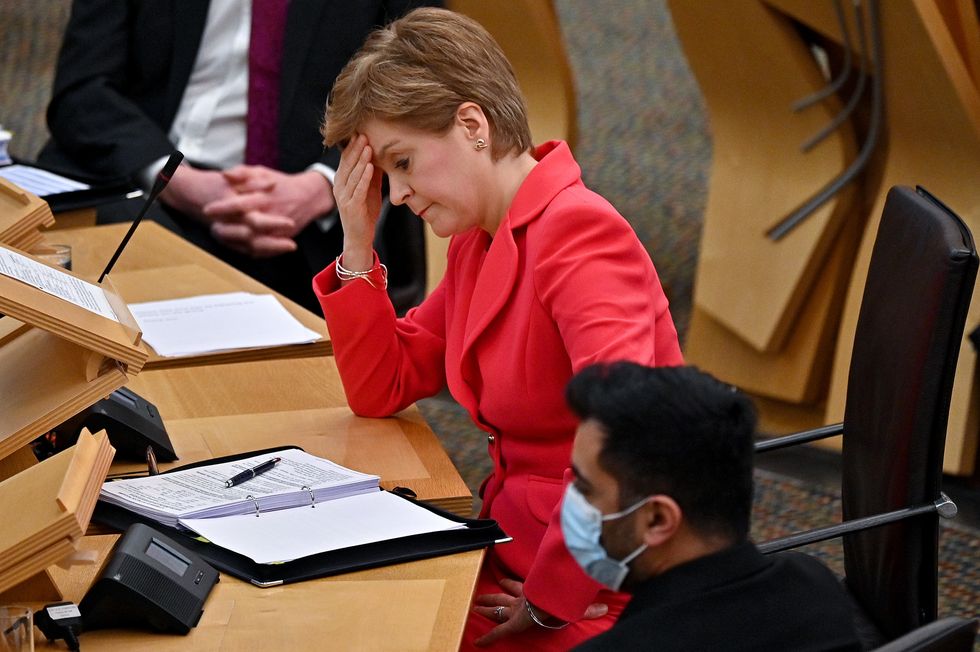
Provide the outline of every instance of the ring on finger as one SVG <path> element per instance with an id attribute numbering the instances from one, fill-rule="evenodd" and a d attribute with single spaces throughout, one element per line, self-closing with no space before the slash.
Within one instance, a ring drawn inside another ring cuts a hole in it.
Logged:
<path id="1" fill-rule="evenodd" d="M 502 623 L 505 619 L 503 614 L 504 606 L 497 606 L 493 611 L 495 619 Z"/>

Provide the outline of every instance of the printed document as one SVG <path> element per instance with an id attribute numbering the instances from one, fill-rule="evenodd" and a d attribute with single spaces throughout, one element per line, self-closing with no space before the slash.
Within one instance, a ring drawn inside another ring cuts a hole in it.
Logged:
<path id="1" fill-rule="evenodd" d="M 310 506 L 260 514 L 258 518 L 249 514 L 210 519 L 180 519 L 180 525 L 197 533 L 217 545 L 246 556 L 258 563 L 284 562 L 328 551 L 425 533 L 465 528 L 464 524 L 453 521 L 430 511 L 410 501 L 385 491 L 371 492 Z"/>
<path id="2" fill-rule="evenodd" d="M 29 192 L 40 197 L 44 197 L 50 195 L 89 189 L 89 185 L 34 167 L 17 164 L 0 167 L 0 176 Z"/>
<path id="3" fill-rule="evenodd" d="M 47 265 L 15 251 L 0 247 L 0 273 L 36 287 L 51 295 L 72 303 L 114 321 L 118 320 L 101 287 L 75 277 L 58 268 Z"/>
<path id="4" fill-rule="evenodd" d="M 196 355 L 225 350 L 271 347 L 316 342 L 321 335 L 305 327 L 289 313 L 272 294 L 235 293 L 204 295 L 179 299 L 129 304 L 130 310 L 136 319 L 143 333 L 143 338 L 159 355 L 169 357 Z"/>
<path id="5" fill-rule="evenodd" d="M 380 476 L 361 473 L 298 449 L 286 449 L 280 451 L 223 463 L 207 465 L 153 476 L 105 482 L 100 493 L 100 500 L 116 505 L 173 527 L 180 517 L 212 518 L 236 514 L 253 515 L 291 507 L 305 506 L 378 489 Z M 226 487 L 225 481 L 276 456 L 282 460 L 270 470 L 233 487 Z"/>

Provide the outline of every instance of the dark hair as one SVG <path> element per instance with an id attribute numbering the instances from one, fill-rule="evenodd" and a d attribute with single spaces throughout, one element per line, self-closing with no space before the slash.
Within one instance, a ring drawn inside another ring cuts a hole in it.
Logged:
<path id="1" fill-rule="evenodd" d="M 747 397 L 730 386 L 693 367 L 648 367 L 628 362 L 596 364 L 582 370 L 569 383 L 565 397 L 579 419 L 595 421 L 606 435 L 598 460 L 601 467 L 619 482 L 620 509 L 648 495 L 661 494 L 670 496 L 679 504 L 689 525 L 703 534 L 724 536 L 738 542 L 747 539 L 753 494 L 753 442 L 756 420 L 754 407 Z"/>

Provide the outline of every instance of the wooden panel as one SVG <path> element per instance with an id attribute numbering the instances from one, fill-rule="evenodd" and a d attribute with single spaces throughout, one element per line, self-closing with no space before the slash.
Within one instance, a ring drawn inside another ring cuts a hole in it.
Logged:
<path id="1" fill-rule="evenodd" d="M 60 298 L 34 285 L 0 273 L 0 314 L 9 315 L 27 324 L 49 331 L 61 338 L 75 343 L 87 350 L 94 351 L 127 364 L 133 374 L 139 371 L 146 359 L 146 352 L 139 348 L 140 334 L 135 328 L 135 321 L 122 304 L 113 304 L 116 320 L 88 309 L 77 303 Z M 78 284 L 77 275 L 67 270 L 48 265 L 64 287 L 61 291 L 67 296 L 84 295 L 84 291 L 76 291 L 70 284 Z M 93 292 L 102 294 L 109 303 L 113 305 L 112 287 L 108 282 L 105 287 L 93 288 Z M 22 252 L 15 252 L 23 255 L 40 265 L 46 264 Z M 0 243 L 0 249 L 11 249 Z"/>
<path id="2" fill-rule="evenodd" d="M 976 6 L 972 0 L 935 0 L 937 6 L 943 17 L 943 22 L 948 29 L 953 42 L 971 77 L 975 86 L 980 87 L 980 22 L 978 18 Z"/>
<path id="3" fill-rule="evenodd" d="M 789 19 L 754 0 L 702 2 L 675 0 L 669 3 L 680 41 L 705 98 L 713 140 L 713 157 L 694 297 L 697 306 L 756 350 L 766 353 L 782 349 L 843 220 L 853 218 L 849 189 L 828 201 L 782 240 L 774 243 L 764 233 L 844 170 L 855 155 L 855 142 L 848 122 L 808 153 L 800 152 L 800 144 L 829 123 L 841 106 L 834 96 L 797 114 L 792 111 L 791 104 L 826 85 L 819 66 Z"/>
<path id="4" fill-rule="evenodd" d="M 842 420 L 847 376 L 855 328 L 872 248 L 887 192 L 893 185 L 923 185 L 959 214 L 976 234 L 980 234 L 980 186 L 976 179 L 980 164 L 980 96 L 935 3 L 928 0 L 897 0 L 880 3 L 884 49 L 885 96 L 887 111 L 887 153 L 873 177 L 881 180 L 874 190 L 875 198 L 856 261 L 841 323 L 826 416 L 827 423 Z M 944 469 L 951 474 L 972 474 L 977 450 L 978 420 L 975 381 L 977 357 L 969 341 L 964 340 L 960 353 L 951 406 Z M 833 35 L 824 5 L 806 0 L 767 0 L 807 24 Z M 980 299 L 975 291 L 966 325 L 967 334 L 980 323 Z"/>
<path id="5" fill-rule="evenodd" d="M 48 227 L 54 225 L 54 218 L 48 205 L 43 199 L 0 177 L 0 242 L 24 251 L 29 250 L 41 237 L 39 230 L 42 227 Z"/>
<path id="6" fill-rule="evenodd" d="M 862 230 L 859 222 L 855 221 L 845 225 L 822 273 L 809 295 L 785 346 L 779 352 L 763 353 L 751 347 L 695 305 L 685 347 L 685 360 L 746 391 L 782 401 L 810 404 L 825 397 L 831 368 L 836 332 L 850 276 L 850 266 Z"/>
<path id="7" fill-rule="evenodd" d="M 434 233 L 430 225 L 426 223 L 424 229 L 426 261 L 426 296 L 432 293 L 444 277 L 447 265 L 447 258 L 450 238 L 442 238 Z"/>
<path id="8" fill-rule="evenodd" d="M 0 483 L 0 516 L 5 524 L 0 533 L 0 592 L 13 588 L 38 574 L 73 550 L 75 541 L 81 538 L 87 526 L 114 453 L 104 432 L 94 437 L 84 430 L 76 445 L 27 469 Z M 24 584 L 23 589 L 29 592 L 32 587 Z"/>
<path id="9" fill-rule="evenodd" d="M 483 0 L 448 0 L 446 7 L 475 19 L 491 33 L 511 63 L 527 105 L 528 117 L 533 143 L 538 144 L 551 140 L 565 140 L 574 151 L 577 134 L 577 113 L 574 83 L 557 16 L 550 0 L 508 0 L 504 2 L 487 2 Z M 425 235 L 426 259 L 426 295 L 430 294 L 440 282 L 445 273 L 449 239 L 436 236 L 426 224 Z"/>
<path id="10" fill-rule="evenodd" d="M 88 227 L 94 227 L 96 224 L 96 208 L 79 209 L 59 212 L 54 216 L 55 222 L 53 226 L 46 232 L 48 235 L 47 239 L 52 242 L 60 241 L 61 234 L 57 232 L 64 229 Z M 55 230 L 55 234 L 50 232 Z"/>
<path id="11" fill-rule="evenodd" d="M 107 367 L 101 375 L 91 379 L 86 375 L 86 363 L 91 354 L 78 346 L 38 329 L 31 330 L 0 348 L 0 424 L 0 458 L 10 455 L 33 440 L 125 384 L 129 376 L 116 365 Z"/>
<path id="12" fill-rule="evenodd" d="M 533 141 L 537 143 L 558 139 L 567 141 L 574 151 L 576 132 L 576 106 L 573 80 L 557 16 L 550 0 L 509 0 L 505 2 L 487 2 L 483 0 L 448 0 L 446 7 L 475 19 L 491 33 L 511 63 L 527 104 L 528 115 Z"/>
<path id="13" fill-rule="evenodd" d="M 203 366 L 146 371 L 130 381 L 126 386 L 156 405 L 165 420 L 316 408 L 346 407 L 347 403 L 333 357 L 322 356 L 315 358 L 243 362 L 224 365 Z"/>

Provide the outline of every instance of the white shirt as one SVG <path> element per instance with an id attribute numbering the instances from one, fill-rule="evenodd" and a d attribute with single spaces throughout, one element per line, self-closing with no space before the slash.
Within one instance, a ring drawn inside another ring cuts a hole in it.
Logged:
<path id="1" fill-rule="evenodd" d="M 251 25 L 251 3 L 240 0 L 211 0 L 197 56 L 190 77 L 168 136 L 187 160 L 219 169 L 225 169 L 244 163 L 247 132 L 248 61 Z M 142 172 L 140 179 L 145 189 L 149 189 L 168 157 L 161 157 Z M 335 171 L 319 162 L 309 167 L 323 174 L 332 185 Z"/>
<path id="2" fill-rule="evenodd" d="M 170 139 L 188 160 L 221 169 L 244 163 L 247 132 L 248 60 L 251 24 L 251 3 L 238 0 L 211 0 L 206 23 L 193 69 L 169 134 Z"/>

